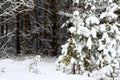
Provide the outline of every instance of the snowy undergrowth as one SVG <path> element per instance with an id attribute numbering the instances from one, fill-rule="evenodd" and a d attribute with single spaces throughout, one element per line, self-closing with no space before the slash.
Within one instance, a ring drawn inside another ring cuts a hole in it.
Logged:
<path id="1" fill-rule="evenodd" d="M 39 70 L 39 74 L 37 74 L 29 72 L 29 61 L 34 59 L 35 58 L 31 59 L 27 59 L 23 61 L 19 61 L 8 59 L 6 59 L 0 60 L 0 80 L 81 80 L 79 79 L 84 80 L 96 80 L 95 78 L 91 78 L 84 75 L 70 75 L 63 73 L 59 71 L 56 71 L 54 62 L 56 61 L 56 58 L 52 57 L 53 58 L 41 58 L 41 61 L 37 63 L 37 66 Z"/>
<path id="2" fill-rule="evenodd" d="M 36 57 L 32 59 L 29 59 L 29 72 L 36 73 L 34 74 L 39 74 L 38 63 L 39 61 L 40 63 L 41 57 L 42 56 L 36 55 L 38 56 L 34 56 Z"/>

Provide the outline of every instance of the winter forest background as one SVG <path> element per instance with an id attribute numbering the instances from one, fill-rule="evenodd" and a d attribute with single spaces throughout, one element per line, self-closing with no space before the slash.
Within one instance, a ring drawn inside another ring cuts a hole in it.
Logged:
<path id="1" fill-rule="evenodd" d="M 58 79 L 51 77 L 44 79 L 47 80 L 79 80 L 80 78 L 84 80 L 88 80 L 89 77 L 92 80 L 120 80 L 120 0 L 0 0 L 0 59 L 0 76 L 4 74 L 4 75 L 10 76 L 6 74 L 7 68 L 6 64 L 11 65 L 8 59 L 12 58 L 15 66 L 18 64 L 21 66 L 21 62 L 15 63 L 16 59 L 21 61 L 25 60 L 22 64 L 23 67 L 29 61 L 28 67 L 29 71 L 36 74 L 40 73 L 39 68 L 41 71 L 43 68 L 43 74 L 47 74 L 46 76 L 51 75 L 47 72 L 54 70 L 56 71 L 53 75 L 57 74 L 58 75 L 64 75 Z M 42 77 L 30 75 L 34 77 L 34 79 L 28 78 L 24 80 L 41 80 L 43 76 Z M 26 69 L 22 67 L 9 67 L 8 70 L 14 68 L 18 69 L 25 71 Z M 11 79 L 0 77 L 0 80 L 17 80 L 13 76 Z M 48 64 L 52 64 L 49 69 Z M 45 68 L 47 70 L 44 72 Z M 9 72 L 11 73 L 15 71 Z M 75 76 L 72 75 L 75 74 Z M 42 75 L 42 70 L 41 72 Z M 25 72 L 20 72 L 23 73 Z"/>

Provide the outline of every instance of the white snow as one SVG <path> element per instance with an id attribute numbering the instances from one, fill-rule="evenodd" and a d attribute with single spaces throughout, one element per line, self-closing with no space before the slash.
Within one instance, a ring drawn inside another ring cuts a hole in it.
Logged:
<path id="1" fill-rule="evenodd" d="M 102 40 L 106 40 L 110 37 L 108 37 L 108 33 L 105 32 L 102 37 Z"/>
<path id="2" fill-rule="evenodd" d="M 73 2 L 79 4 L 79 0 L 73 0 Z"/>
<path id="3" fill-rule="evenodd" d="M 62 51 L 61 52 L 66 55 L 67 55 L 67 49 L 69 45 L 69 43 L 65 43 L 67 44 L 60 46 L 62 47 Z"/>
<path id="4" fill-rule="evenodd" d="M 111 13 L 112 12 L 113 12 L 119 8 L 120 7 L 116 4 L 114 3 L 112 4 L 108 7 Z"/>
<path id="5" fill-rule="evenodd" d="M 77 52 L 80 53 L 81 53 L 82 49 L 84 45 L 82 44 L 76 44 L 77 47 L 76 48 Z"/>
<path id="6" fill-rule="evenodd" d="M 96 10 L 96 6 L 92 6 L 91 9 L 92 10 Z"/>
<path id="7" fill-rule="evenodd" d="M 107 17 L 110 22 L 112 19 L 117 19 L 118 16 L 113 12 L 105 12 L 101 14 L 100 19 L 104 19 L 102 18 Z"/>
<path id="8" fill-rule="evenodd" d="M 73 15 L 75 16 L 79 16 L 79 11 L 74 11 Z"/>
<path id="9" fill-rule="evenodd" d="M 102 69 L 98 71 L 93 72 L 93 73 L 98 79 L 97 80 L 101 79 L 100 78 L 100 77 L 104 79 L 102 80 L 111 80 L 109 79 L 104 78 L 107 76 L 103 74 L 108 74 L 111 70 L 112 72 L 112 69 L 110 65 L 108 66 L 107 66 Z"/>
<path id="10" fill-rule="evenodd" d="M 116 66 L 116 68 L 119 68 L 119 61 L 116 59 L 114 59 L 113 63 L 115 63 L 111 66 Z"/>
<path id="11" fill-rule="evenodd" d="M 104 19 L 102 18 L 107 17 L 109 21 L 112 21 L 112 19 L 117 19 L 118 16 L 114 13 L 115 9 L 116 11 L 118 7 L 119 6 L 115 4 L 111 4 L 107 9 L 107 11 L 102 13 L 100 16 L 100 19 Z"/>
<path id="12" fill-rule="evenodd" d="M 39 74 L 37 74 L 29 72 L 29 61 L 28 59 L 23 61 L 17 61 L 9 59 L 0 60 L 0 80 L 81 80 L 79 79 L 84 80 L 94 80 L 96 79 L 92 78 L 82 75 L 76 75 L 68 74 L 70 75 L 60 72 L 62 71 L 56 71 L 54 61 L 56 61 L 56 58 L 41 58 L 41 61 L 37 63 L 39 64 L 37 65 L 39 69 Z"/>
<path id="13" fill-rule="evenodd" d="M 101 29 L 99 30 L 103 32 L 106 31 L 106 25 L 104 24 L 102 24 L 98 27 Z"/>
<path id="14" fill-rule="evenodd" d="M 39 55 L 38 54 L 35 58 L 36 61 L 40 61 L 41 60 L 41 56 Z"/>
<path id="15" fill-rule="evenodd" d="M 115 24 L 110 27 L 118 34 L 120 34 L 118 27 L 117 28 L 116 24 Z"/>
<path id="16" fill-rule="evenodd" d="M 91 37 L 89 37 L 86 45 L 88 48 L 89 49 L 93 48 L 92 47 L 92 42 Z"/>
<path id="17" fill-rule="evenodd" d="M 64 56 L 62 55 L 60 55 L 57 60 L 57 61 L 61 61 L 62 60 Z"/>
<path id="18" fill-rule="evenodd" d="M 87 37 L 89 37 L 90 33 L 91 34 L 90 30 L 86 27 L 81 26 L 81 27 L 78 28 L 77 33 L 79 35 L 83 35 Z"/>
<path id="19" fill-rule="evenodd" d="M 94 39 L 95 37 L 96 39 L 96 37 L 97 33 L 96 35 L 97 30 L 94 28 L 92 28 L 91 33 Z"/>
<path id="20" fill-rule="evenodd" d="M 99 24 L 100 23 L 99 19 L 95 16 L 93 16 L 95 15 L 91 16 L 86 19 L 86 23 L 87 25 L 94 24 Z"/>
<path id="21" fill-rule="evenodd" d="M 76 61 L 72 56 L 71 60 L 71 64 L 74 64 Z"/>
<path id="22" fill-rule="evenodd" d="M 76 28 L 75 27 L 71 27 L 70 26 L 69 31 L 74 34 L 76 32 Z"/>
<path id="23" fill-rule="evenodd" d="M 112 0 L 107 0 L 111 3 L 114 1 Z"/>

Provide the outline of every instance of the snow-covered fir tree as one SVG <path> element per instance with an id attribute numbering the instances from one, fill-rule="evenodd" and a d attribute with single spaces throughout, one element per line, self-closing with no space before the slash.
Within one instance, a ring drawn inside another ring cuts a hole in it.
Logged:
<path id="1" fill-rule="evenodd" d="M 75 0 L 77 1 L 73 3 L 78 3 L 76 4 L 81 5 L 81 3 L 85 4 L 84 6 L 77 8 L 76 7 L 74 13 L 73 11 L 73 16 L 67 21 L 64 23 L 62 27 L 66 26 L 70 23 L 74 24 L 73 25 L 72 27 L 68 27 L 66 31 L 69 32 L 69 38 L 64 45 L 60 46 L 62 47 L 62 52 L 61 50 L 62 55 L 59 56 L 57 61 L 56 62 L 57 69 L 67 73 L 78 74 L 82 74 L 87 72 L 89 73 L 88 76 L 93 75 L 91 74 L 95 72 L 93 71 L 99 70 L 103 68 L 108 68 L 102 73 L 97 73 L 97 75 L 104 75 L 100 77 L 97 78 L 106 79 L 104 78 L 115 80 L 119 72 L 120 64 L 120 24 L 118 20 L 120 16 L 120 5 L 119 1 L 115 0 L 99 0 L 101 1 L 95 0 L 81 0 L 83 1 Z M 116 11 L 118 11 L 117 15 L 116 12 Z M 74 6 L 77 7 L 79 6 Z"/>

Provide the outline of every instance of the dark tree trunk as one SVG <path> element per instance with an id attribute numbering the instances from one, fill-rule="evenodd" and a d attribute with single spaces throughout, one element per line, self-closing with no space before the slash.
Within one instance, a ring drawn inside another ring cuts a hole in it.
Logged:
<path id="1" fill-rule="evenodd" d="M 18 14 L 17 17 L 17 24 L 16 37 L 16 52 L 18 56 L 20 53 L 20 31 L 19 33 L 20 27 L 20 14 Z"/>
<path id="2" fill-rule="evenodd" d="M 57 22 L 57 4 L 56 0 L 51 0 L 51 4 L 52 14 L 51 18 L 52 16 L 52 26 L 53 24 L 52 29 L 52 37 L 53 35 L 52 40 L 52 50 L 53 48 L 52 56 L 58 55 L 57 54 L 58 45 L 57 42 L 58 41 L 57 34 L 58 29 Z"/>
<path id="3" fill-rule="evenodd" d="M 8 34 L 8 26 L 9 22 L 7 23 L 6 24 L 6 29 L 5 34 Z M 8 17 L 9 16 L 5 17 L 8 18 Z"/>
<path id="4" fill-rule="evenodd" d="M 25 33 L 28 34 L 29 32 L 30 21 L 29 20 L 29 15 L 26 10 L 24 13 L 24 20 L 25 20 L 24 24 L 25 22 L 24 27 L 25 27 L 24 30 L 25 28 Z"/>
<path id="5" fill-rule="evenodd" d="M 6 33 L 4 34 L 8 34 L 8 24 L 6 24 Z"/>
<path id="6" fill-rule="evenodd" d="M 44 42 L 46 43 L 47 35 L 47 33 L 45 29 L 47 28 L 46 24 L 47 26 L 47 20 L 48 12 L 46 11 L 44 11 L 44 29 L 45 27 L 44 31 L 43 36 L 44 34 L 44 40 L 45 38 Z M 45 51 L 44 49 L 44 54 L 48 55 L 48 51 L 46 51 L 47 45 L 45 43 L 44 47 Z M 45 2 L 44 5 L 44 7 L 47 11 L 48 9 L 48 4 L 47 6 Z M 49 1 L 47 0 L 46 0 L 47 2 Z"/>
<path id="7" fill-rule="evenodd" d="M 30 25 L 29 15 L 27 11 L 24 11 L 24 30 L 26 35 L 30 34 L 29 33 Z M 31 52 L 29 48 L 29 45 L 31 45 L 30 42 L 28 35 L 26 38 L 25 36 L 25 47 L 26 51 L 25 49 L 25 54 L 29 54 Z M 26 6 L 25 9 L 27 9 Z"/>
<path id="8" fill-rule="evenodd" d="M 4 24 L 2 22 L 1 28 L 1 34 L 3 37 L 4 33 Z M 2 21 L 4 20 L 2 16 L 1 18 L 1 22 Z"/>
<path id="9" fill-rule="evenodd" d="M 35 50 L 36 48 L 35 54 L 38 54 L 39 53 L 40 55 L 39 51 L 41 44 L 41 40 L 40 42 L 39 38 L 41 35 L 40 31 L 39 33 L 36 33 L 33 37 L 34 40 L 35 38 L 35 45 L 36 43 Z M 39 30 L 40 26 L 39 23 L 38 25 L 39 19 L 39 12 L 37 7 L 35 6 L 34 10 L 35 14 L 36 24 L 36 28 L 38 28 Z M 35 5 L 36 4 L 37 5 L 40 3 L 37 3 L 38 2 L 40 2 L 36 0 L 35 3 L 36 1 Z"/>

